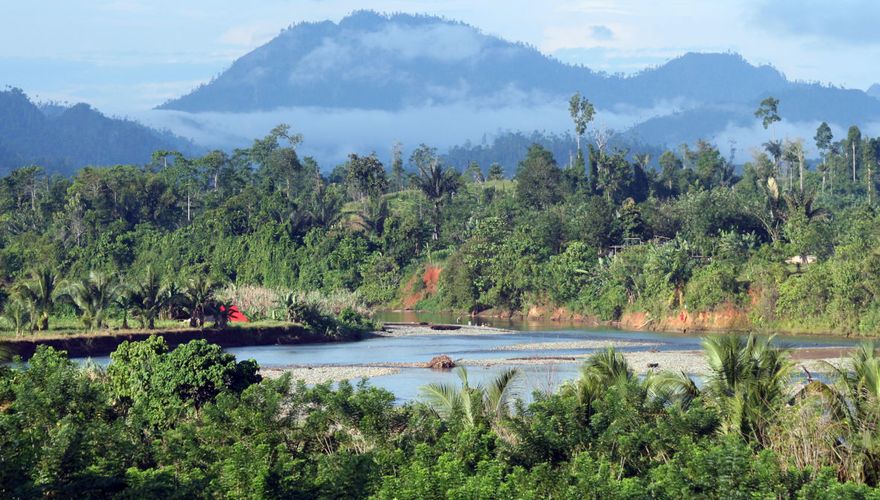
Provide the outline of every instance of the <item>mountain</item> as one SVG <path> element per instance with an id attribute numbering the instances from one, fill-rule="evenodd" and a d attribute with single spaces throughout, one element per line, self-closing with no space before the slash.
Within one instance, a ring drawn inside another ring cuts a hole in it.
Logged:
<path id="1" fill-rule="evenodd" d="M 88 105 L 82 103 L 71 106 L 61 106 L 56 104 L 38 105 L 32 102 L 21 89 L 13 88 L 0 92 L 0 173 L 25 165 L 37 164 L 55 172 L 70 173 L 83 166 L 90 165 L 106 165 L 126 163 L 147 163 L 155 150 L 164 149 L 192 152 L 198 150 L 193 144 L 168 132 L 161 132 L 127 120 L 108 118 Z"/>
<path id="2" fill-rule="evenodd" d="M 399 14 L 388 16 L 361 10 L 338 22 L 302 23 L 291 27 L 266 44 L 241 57 L 211 82 L 178 99 L 163 104 L 160 108 L 193 112 L 208 111 L 244 112 L 290 106 L 310 106 L 390 110 L 429 103 L 442 104 L 469 98 L 497 98 L 502 90 L 518 93 L 537 92 L 555 94 L 567 92 L 585 78 L 601 78 L 588 70 L 562 64 L 543 55 L 535 48 L 486 35 L 467 25 L 434 17 Z"/>
<path id="3" fill-rule="evenodd" d="M 811 138 L 819 121 L 828 121 L 836 131 L 880 120 L 880 100 L 865 92 L 789 80 L 771 65 L 756 66 L 734 53 L 687 53 L 660 66 L 629 76 L 610 75 L 564 63 L 525 44 L 507 41 L 463 23 L 432 16 L 401 14 L 387 15 L 360 10 L 336 23 L 328 21 L 292 25 L 266 44 L 237 59 L 226 71 L 189 93 L 158 106 L 179 123 L 198 123 L 202 134 L 218 129 L 227 136 L 231 133 L 248 136 L 242 127 L 259 122 L 259 116 L 290 120 L 335 161 L 344 157 L 341 151 L 329 152 L 334 141 L 351 148 L 386 150 L 394 140 L 451 145 L 463 143 L 461 128 L 469 127 L 471 141 L 490 131 L 548 131 L 558 134 L 570 129 L 566 99 L 577 90 L 585 95 L 598 107 L 595 126 L 627 131 L 629 141 L 669 146 L 701 139 L 736 141 L 730 130 L 750 130 L 752 141 L 760 126 L 752 113 L 765 96 L 777 97 L 785 131 Z"/>
<path id="4" fill-rule="evenodd" d="M 658 102 L 685 98 L 695 102 L 742 101 L 787 87 L 785 77 L 770 66 L 754 67 L 735 54 L 687 54 L 662 66 L 628 77 L 610 76 L 560 62 L 530 46 L 487 35 L 470 26 L 436 17 L 399 14 L 388 16 L 364 10 L 336 22 L 302 23 L 288 28 L 271 41 L 236 60 L 229 69 L 187 95 L 165 103 L 159 108 L 195 112 L 211 111 L 246 112 L 296 106 L 395 110 L 409 106 L 435 105 L 465 100 L 502 105 L 514 99 L 567 96 L 579 89 L 601 106 L 652 106 Z"/>

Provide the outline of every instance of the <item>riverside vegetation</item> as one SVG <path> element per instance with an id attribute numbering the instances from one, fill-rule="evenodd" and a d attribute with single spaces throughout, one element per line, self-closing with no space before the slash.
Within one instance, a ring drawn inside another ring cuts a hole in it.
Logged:
<path id="1" fill-rule="evenodd" d="M 540 304 L 609 320 L 640 312 L 652 322 L 683 310 L 737 309 L 753 327 L 873 335 L 880 331 L 880 221 L 875 205 L 880 143 L 852 127 L 840 142 L 824 124 L 815 137 L 822 161 L 809 165 L 801 140 L 768 141 L 739 172 L 713 145 L 703 142 L 664 153 L 659 159 L 607 148 L 607 133 L 600 131 L 561 168 L 548 151 L 533 145 L 510 180 L 500 165 L 451 170 L 429 146 L 415 148 L 405 169 L 402 149 L 397 147 L 388 170 L 376 156 L 354 156 L 325 176 L 313 160 L 296 154 L 301 138 L 282 125 L 248 148 L 196 158 L 160 150 L 149 165 L 83 169 L 71 178 L 47 174 L 37 166 L 15 170 L 0 181 L 0 295 L 5 335 L 122 329 L 135 322 L 142 328 L 224 326 L 233 303 L 258 321 L 298 322 L 333 339 L 372 329 L 366 307 L 396 305 L 416 297 L 424 309 L 521 311 Z M 421 401 L 395 407 L 392 393 L 363 384 L 305 386 L 286 377 L 261 381 L 256 362 L 239 360 L 202 339 L 170 350 L 161 336 L 118 346 L 107 369 L 73 363 L 64 353 L 42 345 L 26 365 L 0 365 L 0 491 L 6 496 L 228 497 L 524 498 L 553 497 L 640 498 L 723 497 L 876 498 L 880 471 L 878 436 L 880 363 L 871 344 L 865 344 L 825 382 L 794 383 L 789 354 L 759 339 L 730 336 L 705 340 L 710 376 L 700 384 L 683 374 L 656 374 L 640 379 L 613 349 L 587 360 L 580 377 L 555 393 L 538 393 L 531 404 L 514 402 L 516 371 L 505 372 L 485 386 L 471 384 L 463 370 L 460 385 L 426 386 Z M 584 135 L 594 113 L 589 101 L 574 95 L 571 110 L 577 137 Z M 779 119 L 772 97 L 756 113 L 768 129 Z M 428 267 L 439 282 L 420 281 Z"/>
<path id="2" fill-rule="evenodd" d="M 177 315 L 159 296 L 205 283 L 327 294 L 354 293 L 366 306 L 407 306 L 435 310 L 517 312 L 541 305 L 610 321 L 631 313 L 644 314 L 647 327 L 681 311 L 736 310 L 750 327 L 779 331 L 808 331 L 876 335 L 880 330 L 880 228 L 876 194 L 880 142 L 852 127 L 840 141 L 824 123 L 814 138 L 822 159 L 808 163 L 802 139 L 768 140 L 739 170 L 707 141 L 664 152 L 657 160 L 631 151 L 608 150 L 606 131 L 595 131 L 563 167 L 541 146 L 532 146 L 510 181 L 498 163 L 487 168 L 473 163 L 464 173 L 445 166 L 435 149 L 422 145 L 412 151 L 406 169 L 402 147 L 397 147 L 388 169 L 375 155 L 355 155 L 326 175 L 315 162 L 296 153 L 301 138 L 282 125 L 248 148 L 191 158 L 160 150 L 149 165 L 84 168 L 71 178 L 48 174 L 38 167 L 16 169 L 0 181 L 0 298 L 7 331 L 46 330 L 51 315 L 67 326 L 77 316 L 87 328 L 123 326 L 130 311 L 149 325 Z M 584 134 L 594 112 L 588 100 L 576 95 L 571 108 L 577 138 Z M 767 128 L 778 120 L 777 101 L 769 97 L 757 113 Z M 423 290 L 425 269 L 442 269 L 438 282 Z"/>
<path id="3" fill-rule="evenodd" d="M 365 384 L 315 385 L 293 384 L 289 377 L 261 380 L 254 361 L 241 361 L 200 339 L 169 351 L 161 336 L 119 346 L 107 368 L 75 364 L 63 353 L 43 345 L 27 365 L 0 368 L 0 492 L 6 498 L 70 496 L 132 498 L 277 498 L 608 498 L 880 498 L 880 438 L 877 433 L 880 405 L 880 360 L 871 344 L 861 346 L 827 384 L 817 381 L 794 385 L 788 353 L 754 337 L 708 337 L 703 344 L 711 372 L 700 387 L 684 374 L 659 373 L 637 378 L 622 356 L 612 349 L 597 353 L 583 364 L 580 377 L 563 385 L 557 393 L 536 393 L 528 406 L 517 399 L 517 371 L 506 371 L 485 385 L 471 384 L 462 368 L 458 384 L 425 386 L 421 401 L 395 407 L 392 393 Z"/>

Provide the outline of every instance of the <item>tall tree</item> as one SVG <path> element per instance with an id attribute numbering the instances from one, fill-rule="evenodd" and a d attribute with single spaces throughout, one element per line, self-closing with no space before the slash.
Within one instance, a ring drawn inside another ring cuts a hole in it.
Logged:
<path id="1" fill-rule="evenodd" d="M 517 183 L 516 188 L 516 196 L 523 205 L 539 209 L 546 208 L 560 201 L 563 195 L 561 181 L 563 172 L 558 167 L 552 153 L 538 144 L 533 144 L 529 149 L 524 160 L 520 164 L 516 176 Z"/>
<path id="2" fill-rule="evenodd" d="M 826 177 L 828 174 L 828 165 L 827 160 L 833 139 L 833 134 L 829 125 L 823 121 L 818 127 L 814 138 L 816 146 L 822 157 L 822 192 L 824 195 L 826 181 Z"/>
<path id="3" fill-rule="evenodd" d="M 595 113 L 595 109 L 592 103 L 585 97 L 581 96 L 580 92 L 576 92 L 570 99 L 569 104 L 569 109 L 570 115 L 574 124 L 575 135 L 577 147 L 577 152 L 582 162 L 582 153 L 580 140 L 586 131 L 588 125 L 593 119 Z"/>
<path id="4" fill-rule="evenodd" d="M 442 217 L 442 208 L 457 190 L 459 185 L 459 175 L 454 169 L 445 167 L 441 164 L 435 149 L 422 144 L 411 155 L 410 162 L 416 166 L 418 174 L 414 179 L 415 184 L 428 199 L 432 206 L 432 240 L 439 240 Z"/>
<path id="5" fill-rule="evenodd" d="M 860 160 L 862 136 L 860 129 L 855 125 L 851 125 L 848 130 L 846 142 L 846 147 L 847 155 L 850 160 L 852 171 L 852 181 L 854 185 L 857 181 L 857 172 Z"/>
<path id="6" fill-rule="evenodd" d="M 356 154 L 350 154 L 346 169 L 346 182 L 351 190 L 353 199 L 360 202 L 365 202 L 366 199 L 374 199 L 384 194 L 388 187 L 388 182 L 384 166 L 381 163 L 375 153 L 368 156 L 360 156 Z"/>
<path id="7" fill-rule="evenodd" d="M 765 130 L 771 127 L 775 123 L 781 121 L 781 118 L 778 113 L 778 108 L 779 100 L 773 97 L 768 97 L 762 100 L 758 108 L 755 112 L 755 116 L 760 119 Z"/>
<path id="8" fill-rule="evenodd" d="M 404 187 L 405 173 L 402 156 L 402 144 L 399 142 L 395 142 L 392 148 L 392 156 L 391 175 L 392 187 L 394 191 L 401 191 Z"/>
<path id="9" fill-rule="evenodd" d="M 770 129 L 771 133 L 771 139 L 764 146 L 768 153 L 773 157 L 775 165 L 778 169 L 780 159 L 782 155 L 782 145 L 780 141 L 776 141 L 773 126 L 774 123 L 782 121 L 778 111 L 779 100 L 773 97 L 767 97 L 761 101 L 758 108 L 754 113 L 756 117 L 760 119 L 762 125 L 765 130 Z"/>

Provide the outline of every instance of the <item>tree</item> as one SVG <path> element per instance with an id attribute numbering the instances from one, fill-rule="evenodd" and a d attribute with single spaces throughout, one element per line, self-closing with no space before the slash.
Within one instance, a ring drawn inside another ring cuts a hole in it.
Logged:
<path id="1" fill-rule="evenodd" d="M 880 483 L 880 438 L 875 430 L 880 426 L 880 360 L 873 342 L 867 342 L 859 345 L 850 356 L 850 363 L 837 366 L 829 363 L 825 364 L 835 376 L 836 388 L 831 399 L 835 403 L 832 415 L 841 416 L 846 426 L 847 435 L 844 441 L 845 445 L 856 459 L 855 463 L 862 466 L 854 474 L 854 479 L 876 484 Z M 822 385 L 825 391 L 831 389 Z"/>
<path id="2" fill-rule="evenodd" d="M 861 158 L 862 135 L 860 129 L 854 125 L 849 127 L 846 142 L 846 150 L 852 166 L 852 181 L 854 185 L 857 181 L 857 171 Z"/>
<path id="3" fill-rule="evenodd" d="M 723 419 L 722 432 L 740 435 L 764 446 L 768 446 L 768 432 L 774 420 L 778 415 L 778 410 L 788 399 L 788 385 L 793 370 L 788 349 L 772 346 L 772 338 L 761 339 L 752 334 L 747 337 L 734 335 L 714 336 L 707 337 L 702 343 L 710 373 L 701 389 L 685 374 L 666 374 L 653 382 L 660 387 L 670 389 L 688 402 L 703 394 L 718 408 Z"/>
<path id="4" fill-rule="evenodd" d="M 346 171 L 346 182 L 352 191 L 352 197 L 359 202 L 363 202 L 367 198 L 373 199 L 383 194 L 388 188 L 388 183 L 384 167 L 377 157 L 375 153 L 368 156 L 360 156 L 356 154 L 350 154 Z"/>
<path id="5" fill-rule="evenodd" d="M 418 176 L 414 178 L 415 184 L 426 197 L 432 205 L 432 221 L 433 227 L 432 240 L 439 240 L 442 217 L 442 208 L 457 190 L 459 186 L 459 175 L 454 169 L 444 167 L 437 156 L 435 149 L 422 144 L 413 153 L 409 161 L 418 168 Z"/>
<path id="6" fill-rule="evenodd" d="M 405 174 L 402 157 L 402 144 L 399 142 L 395 142 L 392 148 L 391 180 L 393 191 L 400 191 L 404 189 Z"/>
<path id="7" fill-rule="evenodd" d="M 873 197 L 876 186 L 876 173 L 875 166 L 878 165 L 878 159 L 880 159 L 880 139 L 876 138 L 865 138 L 862 143 L 862 164 L 865 172 L 866 190 L 867 199 L 869 205 L 873 203 Z"/>
<path id="8" fill-rule="evenodd" d="M 576 92 L 570 99 L 569 104 L 569 111 L 574 125 L 578 156 L 582 158 L 582 152 L 580 144 L 580 140 L 586 131 L 587 126 L 593 119 L 595 112 L 594 106 L 586 97 L 582 97 L 580 93 Z"/>
<path id="9" fill-rule="evenodd" d="M 229 169 L 229 157 L 222 151 L 216 150 L 207 154 L 198 161 L 210 181 L 210 187 L 215 192 L 220 191 L 221 177 L 225 170 Z"/>
<path id="10" fill-rule="evenodd" d="M 579 370 L 579 376 L 576 380 L 565 383 L 560 390 L 561 394 L 575 397 L 580 405 L 588 408 L 607 391 L 609 387 L 621 382 L 629 381 L 635 379 L 635 374 L 622 354 L 613 348 L 608 348 L 592 355 L 582 364 Z"/>
<path id="11" fill-rule="evenodd" d="M 94 328 L 99 329 L 106 326 L 106 316 L 109 309 L 114 303 L 121 289 L 115 275 L 91 270 L 87 278 L 78 280 L 67 286 L 64 293 L 80 311 L 81 320 L 86 328 L 90 329 Z"/>
<path id="12" fill-rule="evenodd" d="M 49 327 L 49 318 L 56 300 L 60 292 L 58 288 L 58 276 L 56 272 L 47 266 L 42 266 L 31 271 L 28 279 L 16 287 L 16 291 L 23 301 L 28 304 L 34 315 L 33 319 L 37 330 L 46 331 Z"/>
<path id="13" fill-rule="evenodd" d="M 130 292 L 130 301 L 141 323 L 149 329 L 154 329 L 156 319 L 162 310 L 168 306 L 176 299 L 171 288 L 164 284 L 161 275 L 154 270 L 153 266 L 148 265 L 143 274 L 132 286 Z"/>
<path id="14" fill-rule="evenodd" d="M 500 180 L 504 179 L 504 172 L 502 167 L 498 162 L 493 162 L 490 166 L 488 172 L 488 180 L 492 181 L 495 180 Z"/>
<path id="15" fill-rule="evenodd" d="M 469 382 L 466 367 L 457 367 L 456 373 L 462 384 L 457 388 L 449 384 L 431 384 L 421 387 L 420 393 L 432 410 L 445 420 L 460 418 L 466 427 L 473 427 L 483 420 L 493 424 L 508 416 L 510 399 L 513 388 L 512 384 L 518 375 L 518 371 L 514 369 L 506 369 L 488 383 L 488 387 L 481 384 L 472 386 Z"/>
<path id="16" fill-rule="evenodd" d="M 779 100 L 773 97 L 768 97 L 762 100 L 758 108 L 754 113 L 757 118 L 761 119 L 762 126 L 765 130 L 772 126 L 776 122 L 782 121 L 778 113 L 778 108 Z"/>
<path id="17" fill-rule="evenodd" d="M 677 188 L 681 171 L 683 166 L 681 160 L 671 151 L 668 150 L 663 152 L 658 161 L 660 165 L 661 169 L 660 181 L 666 189 L 669 194 L 673 195 L 677 194 Z"/>
<path id="18" fill-rule="evenodd" d="M 805 161 L 804 157 L 803 144 L 801 140 L 794 140 L 792 141 L 786 141 L 782 156 L 785 161 L 787 168 L 787 172 L 789 183 L 789 190 L 792 190 L 793 177 L 792 170 L 796 167 L 799 173 L 799 190 L 804 191 L 804 173 Z"/>
<path id="19" fill-rule="evenodd" d="M 558 167 L 552 153 L 537 144 L 533 144 L 529 149 L 524 160 L 520 163 L 516 176 L 517 183 L 516 188 L 516 196 L 523 205 L 534 208 L 545 208 L 560 201 L 562 197 L 561 180 L 562 172 Z"/>
<path id="20" fill-rule="evenodd" d="M 815 135 L 814 138 L 816 146 L 822 157 L 822 192 L 824 195 L 825 187 L 826 175 L 828 172 L 827 161 L 828 155 L 832 145 L 833 139 L 833 134 L 829 125 L 823 121 L 819 126 Z"/>
<path id="21" fill-rule="evenodd" d="M 17 298 L 14 298 L 6 302 L 3 311 L 3 317 L 9 324 L 17 337 L 26 331 L 32 331 L 34 323 L 32 314 L 31 313 L 32 309 L 30 305 Z M 4 355 L 3 360 L 7 359 Z"/>
<path id="22" fill-rule="evenodd" d="M 204 326 L 206 313 L 208 313 L 214 299 L 215 290 L 220 286 L 216 282 L 203 274 L 198 274 L 194 277 L 189 279 L 187 284 L 182 291 L 182 301 L 186 309 L 190 315 L 190 326 L 202 328 Z"/>
<path id="23" fill-rule="evenodd" d="M 485 181 L 485 177 L 479 164 L 475 161 L 471 161 L 468 166 L 467 170 L 465 172 L 465 177 L 467 181 L 472 182 L 481 183 Z"/>

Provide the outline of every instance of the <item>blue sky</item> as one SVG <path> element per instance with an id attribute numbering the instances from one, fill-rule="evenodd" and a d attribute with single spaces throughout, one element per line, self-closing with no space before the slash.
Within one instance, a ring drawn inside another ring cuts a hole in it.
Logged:
<path id="1" fill-rule="evenodd" d="M 686 51 L 736 51 L 754 63 L 771 63 L 791 78 L 861 88 L 880 81 L 876 61 L 880 60 L 880 2 L 865 0 L 780 0 L 646 1 L 626 0 L 464 1 L 400 0 L 392 1 L 262 0 L 247 2 L 240 0 L 4 0 L 0 6 L 0 84 L 18 86 L 37 98 L 74 102 L 83 100 L 111 113 L 122 114 L 147 109 L 212 78 L 239 56 L 267 41 L 288 25 L 302 21 L 337 20 L 356 9 L 367 8 L 384 12 L 429 13 L 463 21 L 510 40 L 526 42 L 565 61 L 583 64 L 597 70 L 628 73 L 659 64 Z"/>

